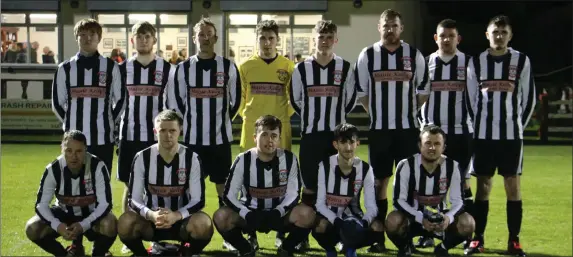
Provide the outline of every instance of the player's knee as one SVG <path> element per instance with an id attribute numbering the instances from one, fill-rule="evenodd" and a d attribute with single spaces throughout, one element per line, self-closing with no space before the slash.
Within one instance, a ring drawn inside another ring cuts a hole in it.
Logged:
<path id="1" fill-rule="evenodd" d="M 42 221 L 38 218 L 34 217 L 29 220 L 28 221 L 25 226 L 25 231 L 26 235 L 29 240 L 34 241 L 41 239 L 44 235 L 42 235 L 43 229 L 46 225 L 42 223 Z"/>
<path id="2" fill-rule="evenodd" d="M 210 239 L 214 233 L 213 228 L 212 220 L 206 213 L 202 212 L 198 212 L 190 216 L 186 226 L 186 230 L 193 238 L 202 239 Z"/>
<path id="3" fill-rule="evenodd" d="M 387 217 L 385 223 L 385 229 L 387 233 L 392 234 L 402 234 L 404 228 L 402 228 L 406 225 L 407 221 L 406 217 L 401 213 L 398 211 L 392 211 Z"/>
<path id="4" fill-rule="evenodd" d="M 373 231 L 378 232 L 384 232 L 384 226 L 383 222 L 376 220 L 375 220 L 371 223 L 370 227 Z"/>
<path id="5" fill-rule="evenodd" d="M 125 238 L 129 238 L 135 236 L 136 232 L 136 227 L 138 218 L 139 218 L 137 213 L 129 211 L 122 214 L 119 219 L 117 223 L 117 232 L 120 237 Z"/>
<path id="6" fill-rule="evenodd" d="M 508 200 L 512 201 L 516 201 L 521 200 L 520 187 L 520 177 L 516 175 L 512 175 L 514 176 L 505 176 L 504 179 L 504 185 L 506 193 L 507 199 Z"/>
<path id="7" fill-rule="evenodd" d="M 229 231 L 235 227 L 233 223 L 233 217 L 236 213 L 231 209 L 228 207 L 222 207 L 217 210 L 213 215 L 213 219 L 215 226 L 220 233 Z"/>
<path id="8" fill-rule="evenodd" d="M 475 229 L 475 222 L 472 216 L 467 213 L 463 213 L 457 218 L 458 220 L 456 226 L 456 228 L 459 234 L 464 237 L 472 235 Z"/>
<path id="9" fill-rule="evenodd" d="M 298 205 L 294 208 L 293 209 L 289 218 L 289 221 L 299 227 L 306 228 L 311 228 L 313 227 L 316 216 L 315 211 L 311 207 L 301 204 L 299 205 Z"/>
<path id="10" fill-rule="evenodd" d="M 476 199 L 477 200 L 479 200 L 484 201 L 489 199 L 489 195 L 491 191 L 492 185 L 492 178 L 488 176 L 478 176 L 477 180 Z"/>
<path id="11" fill-rule="evenodd" d="M 326 232 L 330 223 L 329 221 L 323 218 L 321 218 L 317 223 L 316 228 L 315 226 L 314 231 L 315 233 L 319 233 L 321 234 Z"/>
<path id="12" fill-rule="evenodd" d="M 117 218 L 111 213 L 110 213 L 103 218 L 102 218 L 97 226 L 98 226 L 97 232 L 98 232 L 103 235 L 109 237 L 113 237 L 117 236 Z"/>

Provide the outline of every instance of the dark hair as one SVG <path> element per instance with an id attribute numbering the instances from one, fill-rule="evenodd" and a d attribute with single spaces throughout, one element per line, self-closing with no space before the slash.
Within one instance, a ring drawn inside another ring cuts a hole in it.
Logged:
<path id="1" fill-rule="evenodd" d="M 172 110 L 163 110 L 165 111 L 161 111 L 155 118 L 154 122 L 157 123 L 163 121 L 177 121 L 178 125 L 181 126 L 183 125 L 183 120 L 181 116 L 176 112 Z"/>
<path id="2" fill-rule="evenodd" d="M 490 19 L 489 24 L 488 22 L 488 27 L 493 24 L 499 27 L 503 27 L 508 26 L 511 28 L 511 24 L 509 19 L 507 16 L 503 15 L 499 15 Z"/>
<path id="3" fill-rule="evenodd" d="M 380 20 L 385 19 L 394 19 L 398 18 L 402 23 L 402 17 L 400 13 L 399 12 L 392 9 L 387 9 L 381 14 L 380 19 Z"/>
<path id="4" fill-rule="evenodd" d="M 455 20 L 451 19 L 444 19 L 438 23 L 437 28 L 441 28 L 439 27 L 450 29 L 457 29 L 457 22 Z"/>
<path id="5" fill-rule="evenodd" d="M 74 35 L 77 39 L 78 34 L 82 31 L 91 31 L 97 33 L 99 38 L 101 39 L 102 33 L 102 26 L 94 19 L 89 18 L 87 19 L 83 19 L 76 23 L 75 27 L 74 28 Z"/>
<path id="6" fill-rule="evenodd" d="M 276 35 L 278 38 L 279 34 L 279 27 L 277 23 L 273 20 L 263 20 L 259 22 L 256 27 L 256 31 L 257 35 L 263 32 L 264 31 L 273 31 Z"/>
<path id="7" fill-rule="evenodd" d="M 315 33 L 337 33 L 337 25 L 335 24 L 330 20 L 322 20 L 318 21 L 314 28 Z"/>
<path id="8" fill-rule="evenodd" d="M 154 37 L 156 37 L 156 30 L 154 26 L 150 23 L 146 21 L 140 21 L 133 25 L 132 30 L 132 36 L 136 36 L 138 34 L 144 34 L 148 32 Z"/>
<path id="9" fill-rule="evenodd" d="M 194 25 L 193 30 L 194 33 L 198 33 L 200 29 L 201 26 L 210 26 L 214 29 L 215 33 L 216 36 L 217 32 L 217 28 L 216 28 L 214 23 L 207 17 L 203 17 Z"/>
<path id="10" fill-rule="evenodd" d="M 255 133 L 257 133 L 259 128 L 261 128 L 261 129 L 265 127 L 268 129 L 273 130 L 277 128 L 279 129 L 279 133 L 282 133 L 282 122 L 276 117 L 272 115 L 266 115 L 259 117 L 255 122 Z"/>
<path id="11" fill-rule="evenodd" d="M 421 141 L 422 136 L 426 133 L 433 135 L 441 134 L 445 144 L 446 139 L 446 135 L 444 131 L 439 126 L 432 124 L 425 126 L 421 131 L 419 135 L 419 141 Z"/>
<path id="12" fill-rule="evenodd" d="M 66 132 L 65 132 L 63 136 L 62 143 L 63 144 L 71 139 L 71 140 L 75 140 L 81 142 L 85 145 L 87 146 L 87 141 L 86 137 L 81 131 L 77 130 L 70 130 Z"/>
<path id="13" fill-rule="evenodd" d="M 357 127 L 351 124 L 347 123 L 342 123 L 338 125 L 337 125 L 334 130 L 334 140 L 336 141 L 340 141 L 344 142 L 349 140 L 353 140 L 354 138 L 358 138 L 359 131 Z"/>

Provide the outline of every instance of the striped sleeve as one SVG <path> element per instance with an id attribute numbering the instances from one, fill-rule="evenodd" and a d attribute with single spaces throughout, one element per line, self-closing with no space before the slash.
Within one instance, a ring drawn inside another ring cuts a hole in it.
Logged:
<path id="1" fill-rule="evenodd" d="M 408 204 L 408 198 L 410 193 L 409 182 L 411 178 L 409 177 L 414 174 L 412 174 L 412 169 L 408 163 L 408 159 L 404 159 L 397 165 L 396 172 L 393 185 L 394 190 L 393 195 L 393 204 L 396 209 L 404 213 L 410 218 L 414 218 L 416 222 L 421 224 L 423 219 L 423 213 L 417 210 Z"/>
<path id="2" fill-rule="evenodd" d="M 303 102 L 303 92 L 304 86 L 302 82 L 301 75 L 299 71 L 299 67 L 300 63 L 295 66 L 292 77 L 291 82 L 289 93 L 290 93 L 291 104 L 295 111 L 299 116 L 302 115 L 301 110 Z"/>
<path id="3" fill-rule="evenodd" d="M 347 114 L 351 112 L 354 108 L 356 106 L 357 100 L 357 92 L 355 83 L 355 78 L 354 73 L 352 67 L 350 67 L 347 73 L 347 77 L 344 85 L 345 101 L 345 113 Z"/>
<path id="4" fill-rule="evenodd" d="M 65 63 L 60 64 L 54 76 L 52 87 L 52 109 L 58 119 L 62 122 L 64 122 L 65 116 L 67 109 L 66 105 L 68 96 L 66 84 L 66 72 L 64 66 L 67 62 L 63 62 Z"/>
<path id="5" fill-rule="evenodd" d="M 376 197 L 374 187 L 375 189 L 375 183 L 372 166 L 370 166 L 364 178 L 363 186 L 364 196 L 364 203 L 366 211 L 362 219 L 366 220 L 370 225 L 372 223 L 378 214 L 378 208 L 376 202 Z"/>
<path id="6" fill-rule="evenodd" d="M 368 96 L 371 83 L 371 79 L 370 74 L 368 68 L 368 64 L 367 49 L 369 48 L 364 48 L 359 55 L 358 60 L 355 66 L 355 80 L 356 88 L 358 93 L 358 97 Z"/>
<path id="7" fill-rule="evenodd" d="M 242 90 L 241 81 L 240 75 L 238 69 L 235 63 L 231 62 L 231 67 L 229 73 L 229 82 L 228 82 L 230 90 L 229 89 L 230 104 L 230 109 L 229 116 L 232 120 L 235 117 L 238 111 L 241 104 L 241 88 Z"/>
<path id="8" fill-rule="evenodd" d="M 290 210 L 296 206 L 299 200 L 300 196 L 300 185 L 299 172 L 300 174 L 299 168 L 298 161 L 295 155 L 289 152 L 284 153 L 287 154 L 287 158 L 292 158 L 291 166 L 289 170 L 289 173 L 287 185 L 287 190 L 283 201 L 275 208 L 281 212 L 281 216 L 285 216 Z"/>
<path id="9" fill-rule="evenodd" d="M 238 196 L 243 186 L 244 170 L 244 159 L 246 158 L 245 154 L 240 154 L 235 160 L 231 168 L 230 173 L 225 185 L 224 197 L 224 201 L 226 205 L 234 210 L 239 213 L 242 218 L 245 218 L 246 214 L 251 211 L 240 201 L 239 202 Z"/>
<path id="10" fill-rule="evenodd" d="M 146 218 L 146 213 L 151 210 L 145 205 L 143 197 L 145 188 L 145 167 L 144 163 L 143 152 L 138 152 L 135 157 L 132 164 L 132 171 L 129 184 L 128 204 L 135 212 Z"/>
<path id="11" fill-rule="evenodd" d="M 522 70 L 520 78 L 520 85 L 522 92 L 521 96 L 522 96 L 521 102 L 522 106 L 522 123 L 524 129 L 526 127 L 534 111 L 534 107 L 536 103 L 536 92 L 534 80 L 531 74 L 531 66 L 530 61 L 527 56 Z"/>
<path id="12" fill-rule="evenodd" d="M 416 55 L 415 59 L 416 63 L 415 80 L 414 79 L 417 90 L 417 94 L 424 95 L 429 95 L 430 93 L 430 88 L 429 71 L 428 64 L 426 60 L 419 50 L 416 50 Z"/>
<path id="13" fill-rule="evenodd" d="M 170 109 L 174 110 L 181 115 L 185 115 L 186 110 L 187 94 L 185 76 L 184 74 L 185 70 L 183 69 L 185 61 L 176 66 L 175 70 L 173 74 L 173 80 L 172 78 L 173 85 L 169 91 L 169 101 L 168 105 Z"/>
<path id="14" fill-rule="evenodd" d="M 467 100 L 466 103 L 466 107 L 471 118 L 475 121 L 476 117 L 475 116 L 477 109 L 478 90 L 479 84 L 478 85 L 477 75 L 474 62 L 478 59 L 472 57 L 468 63 L 467 72 L 467 80 L 466 85 L 465 96 Z"/>
<path id="15" fill-rule="evenodd" d="M 108 215 L 112 208 L 112 201 L 111 188 L 109 174 L 105 165 L 103 161 L 95 158 L 92 158 L 93 161 L 97 160 L 99 162 L 95 166 L 95 181 L 96 203 L 96 207 L 92 213 L 87 217 L 83 219 L 80 224 L 85 232 L 92 227 L 95 223 L 103 218 Z"/>
<path id="16" fill-rule="evenodd" d="M 169 93 L 170 91 L 173 87 L 173 83 L 172 79 L 174 78 L 173 74 L 175 69 L 174 65 L 171 64 L 164 60 L 164 67 L 168 67 L 168 71 L 167 81 L 165 85 L 165 87 L 163 91 L 163 110 L 174 109 L 169 106 L 170 102 L 169 103 L 170 99 L 169 100 L 170 95 Z"/>
<path id="17" fill-rule="evenodd" d="M 317 198 L 315 206 L 318 213 L 322 215 L 332 224 L 334 224 L 334 221 L 337 217 L 336 213 L 329 209 L 326 203 L 326 189 L 327 185 L 326 176 L 326 170 L 324 166 L 324 162 L 320 162 L 318 172 Z"/>
<path id="18" fill-rule="evenodd" d="M 37 198 L 35 206 L 35 212 L 45 223 L 49 224 L 51 228 L 57 231 L 57 228 L 61 223 L 52 213 L 50 209 L 50 204 L 54 196 L 57 185 L 57 181 L 56 180 L 53 173 L 53 169 L 50 164 L 45 170 L 40 183 L 40 187 L 37 194 Z"/>
<path id="19" fill-rule="evenodd" d="M 463 205 L 462 190 L 461 191 L 462 182 L 459 168 L 459 164 L 453 160 L 454 169 L 453 167 L 453 173 L 451 177 L 450 186 L 448 196 L 449 194 L 450 210 L 444 215 L 448 216 L 450 225 L 454 222 L 455 215 L 462 209 Z"/>
<path id="20" fill-rule="evenodd" d="M 112 72 L 112 83 L 111 87 L 112 93 L 112 101 L 114 105 L 112 113 L 113 113 L 113 118 L 115 123 L 119 122 L 122 114 L 125 109 L 127 103 L 126 98 L 126 88 L 123 82 L 122 76 L 117 63 L 113 62 L 114 66 Z"/>
<path id="21" fill-rule="evenodd" d="M 183 220 L 188 217 L 192 214 L 197 212 L 204 208 L 205 204 L 205 185 L 204 181 L 201 177 L 201 165 L 199 157 L 196 153 L 192 153 L 191 162 L 191 170 L 189 174 L 189 186 L 186 192 L 190 200 L 185 206 L 182 207 L 178 210 L 181 214 Z"/>

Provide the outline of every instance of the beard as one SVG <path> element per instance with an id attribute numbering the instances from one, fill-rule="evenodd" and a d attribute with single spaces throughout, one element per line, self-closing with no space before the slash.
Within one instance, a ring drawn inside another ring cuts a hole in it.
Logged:
<path id="1" fill-rule="evenodd" d="M 140 55 L 148 55 L 152 53 L 153 51 L 153 49 L 144 49 L 140 50 L 137 50 L 137 53 Z"/>
<path id="2" fill-rule="evenodd" d="M 427 162 L 432 163 L 438 161 L 441 156 L 439 155 L 434 156 L 436 157 L 428 157 L 424 155 L 422 155 L 422 159 Z"/>

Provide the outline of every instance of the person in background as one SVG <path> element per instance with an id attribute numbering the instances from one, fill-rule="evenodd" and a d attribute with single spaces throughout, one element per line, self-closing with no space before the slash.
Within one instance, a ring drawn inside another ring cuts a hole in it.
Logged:
<path id="1" fill-rule="evenodd" d="M 48 46 L 47 46 L 43 48 L 42 63 L 47 64 L 54 64 L 56 63 L 55 59 L 55 55 L 53 51 L 52 52 Z"/>
<path id="2" fill-rule="evenodd" d="M 35 41 L 31 43 L 31 48 L 30 57 L 31 63 L 36 64 L 38 64 L 37 55 L 38 54 L 37 51 L 39 48 L 39 43 L 36 41 Z"/>
<path id="3" fill-rule="evenodd" d="M 9 44 L 9 48 L 8 49 L 4 55 L 3 62 L 6 63 L 16 63 L 16 61 L 18 54 L 19 51 L 17 43 L 13 42 Z"/>
<path id="4" fill-rule="evenodd" d="M 295 57 L 295 63 L 298 63 L 303 61 L 302 56 L 300 53 L 298 54 L 296 54 Z"/>
<path id="5" fill-rule="evenodd" d="M 170 64 L 176 65 L 180 62 L 179 57 L 178 51 L 177 50 L 173 50 L 172 53 L 171 58 L 168 60 Z"/>
<path id="6" fill-rule="evenodd" d="M 117 49 L 113 49 L 111 53 L 110 58 L 116 62 L 119 63 L 123 62 L 124 59 L 120 56 L 120 50 L 116 48 Z"/>
<path id="7" fill-rule="evenodd" d="M 180 61 L 184 61 L 186 60 L 188 56 L 187 50 L 188 49 L 185 48 L 181 49 L 178 53 L 179 57 L 178 60 Z"/>
<path id="8" fill-rule="evenodd" d="M 157 52 L 157 56 L 162 57 L 160 58 L 164 58 L 164 52 L 162 50 L 158 50 Z"/>

